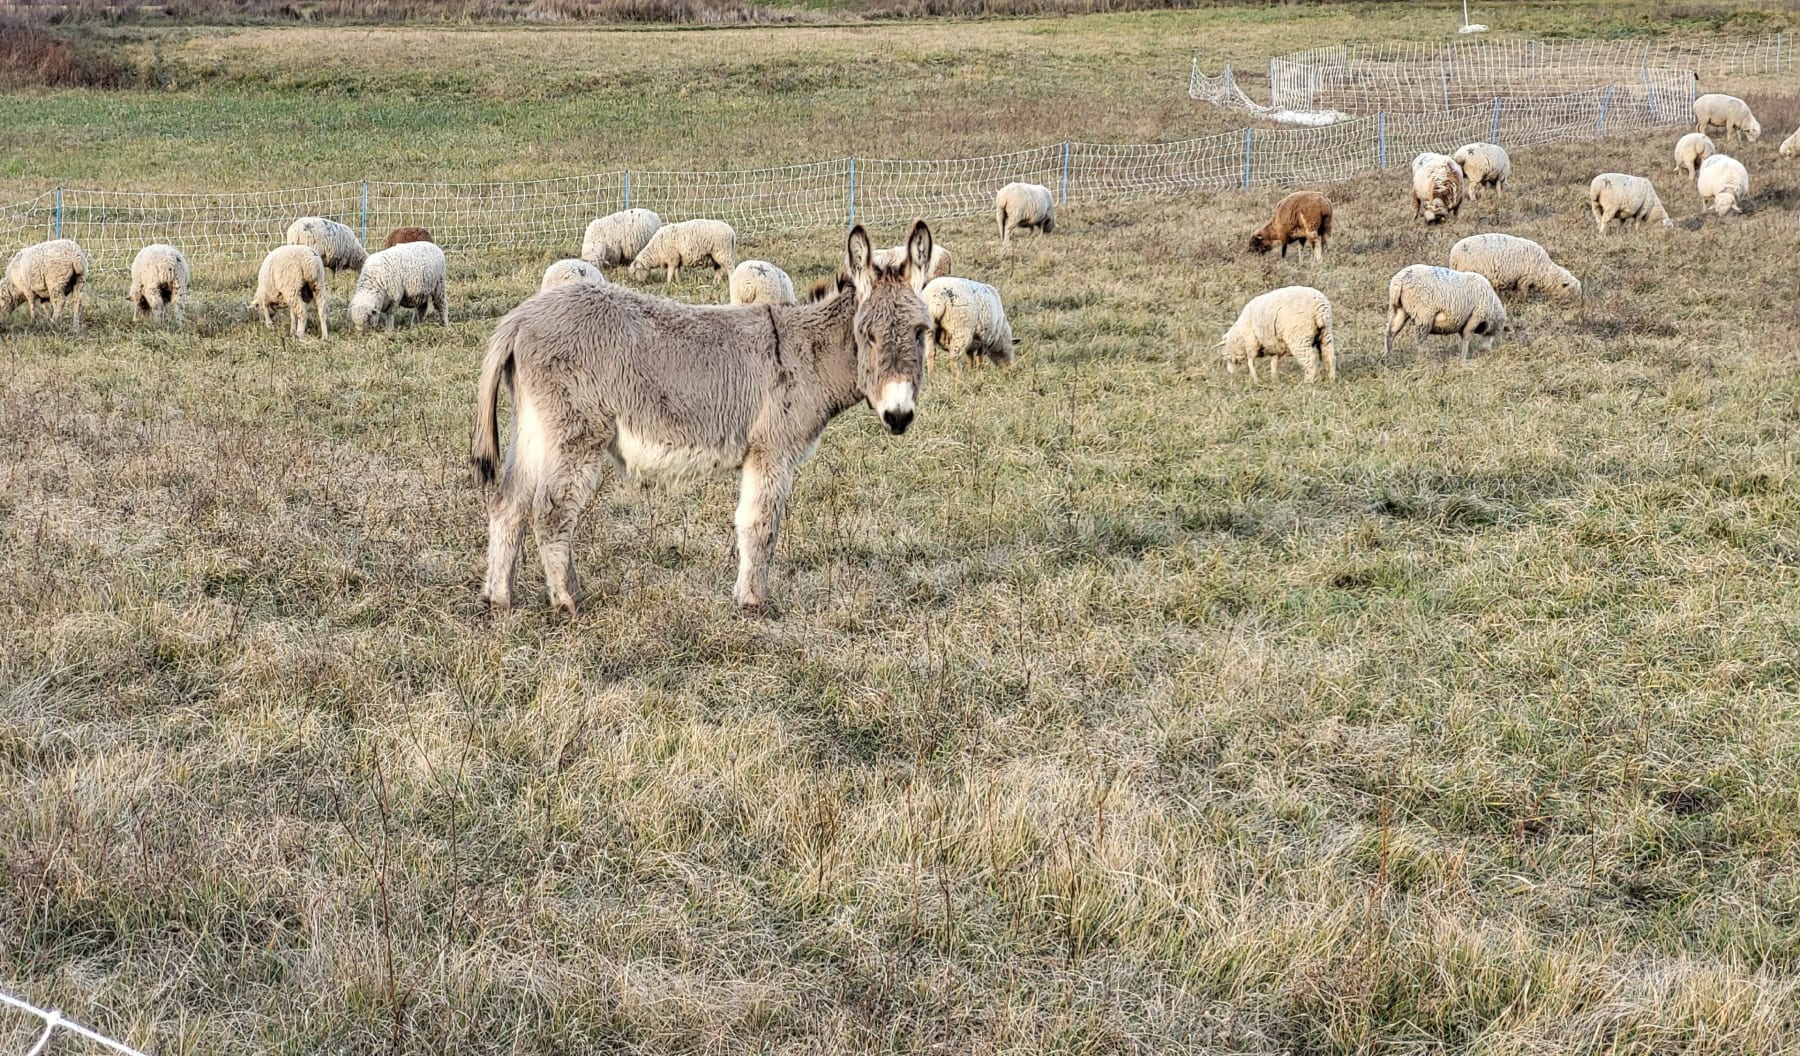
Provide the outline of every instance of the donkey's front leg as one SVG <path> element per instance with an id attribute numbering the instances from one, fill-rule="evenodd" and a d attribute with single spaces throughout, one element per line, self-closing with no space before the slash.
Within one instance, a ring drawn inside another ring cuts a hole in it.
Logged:
<path id="1" fill-rule="evenodd" d="M 735 518 L 739 559 L 739 573 L 733 597 L 742 610 L 759 613 L 766 609 L 769 568 L 777 539 L 779 527 L 792 486 L 795 467 L 783 461 L 773 461 L 752 453 L 743 466 L 740 488 L 740 499 Z"/>

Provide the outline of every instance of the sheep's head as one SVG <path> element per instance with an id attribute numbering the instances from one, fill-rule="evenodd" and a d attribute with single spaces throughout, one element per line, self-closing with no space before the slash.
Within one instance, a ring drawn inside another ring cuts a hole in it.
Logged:
<path id="1" fill-rule="evenodd" d="M 1270 252 L 1274 247 L 1274 241 L 1267 232 L 1267 228 L 1262 228 L 1252 233 L 1248 238 L 1247 249 L 1252 252 L 1263 254 Z"/>
<path id="2" fill-rule="evenodd" d="M 1754 142 L 1759 139 L 1762 132 L 1760 124 L 1755 118 L 1752 118 L 1744 125 L 1742 130 L 1748 140 Z"/>
<path id="3" fill-rule="evenodd" d="M 1735 195 L 1729 191 L 1722 191 L 1714 197 L 1713 206 L 1713 212 L 1722 219 L 1732 213 L 1741 213 Z"/>
<path id="4" fill-rule="evenodd" d="M 1247 362 L 1249 349 L 1246 342 L 1242 340 L 1238 327 L 1234 325 L 1222 335 L 1219 348 L 1229 374 L 1236 374 L 1239 368 Z"/>
<path id="5" fill-rule="evenodd" d="M 24 297 L 10 281 L 0 281 L 0 315 L 10 314 L 14 310 L 24 301 Z"/>
<path id="6" fill-rule="evenodd" d="M 369 290 L 358 290 L 353 295 L 349 309 L 349 317 L 354 329 L 359 332 L 379 327 L 382 323 L 384 315 L 381 296 L 377 293 Z"/>
<path id="7" fill-rule="evenodd" d="M 1555 292 L 1564 299 L 1572 301 L 1582 298 L 1582 284 L 1574 275 L 1564 270 L 1559 277 Z"/>

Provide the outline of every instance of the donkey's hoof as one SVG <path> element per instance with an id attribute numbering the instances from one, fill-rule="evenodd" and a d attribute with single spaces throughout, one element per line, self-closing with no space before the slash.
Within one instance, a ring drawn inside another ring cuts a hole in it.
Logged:
<path id="1" fill-rule="evenodd" d="M 481 605 L 487 612 L 498 615 L 509 612 L 512 606 L 510 597 L 502 596 L 498 597 L 491 595 L 484 591 L 480 598 Z"/>
<path id="2" fill-rule="evenodd" d="M 741 618 L 759 620 L 766 620 L 772 618 L 775 614 L 771 606 L 765 601 L 758 602 L 740 602 L 737 607 L 737 613 Z"/>

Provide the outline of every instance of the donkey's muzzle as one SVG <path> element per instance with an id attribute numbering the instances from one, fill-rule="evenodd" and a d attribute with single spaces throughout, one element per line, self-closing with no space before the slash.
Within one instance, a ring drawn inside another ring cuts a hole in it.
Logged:
<path id="1" fill-rule="evenodd" d="M 883 411 L 881 417 L 885 426 L 890 433 L 896 435 L 904 433 L 911 423 L 914 417 L 914 412 L 910 409 Z"/>

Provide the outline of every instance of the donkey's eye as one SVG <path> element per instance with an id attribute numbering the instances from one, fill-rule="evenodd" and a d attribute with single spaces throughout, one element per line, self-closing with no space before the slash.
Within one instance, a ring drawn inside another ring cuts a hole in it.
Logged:
<path id="1" fill-rule="evenodd" d="M 916 340 L 923 340 L 927 333 L 927 327 L 921 325 L 914 328 L 914 336 Z"/>

